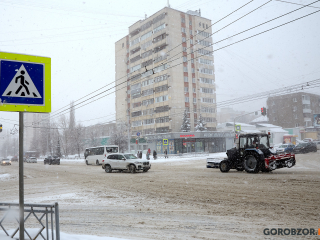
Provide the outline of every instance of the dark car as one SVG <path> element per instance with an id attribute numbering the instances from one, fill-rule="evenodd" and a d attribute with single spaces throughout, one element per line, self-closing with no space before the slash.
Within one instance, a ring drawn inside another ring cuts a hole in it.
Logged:
<path id="1" fill-rule="evenodd" d="M 317 147 L 315 143 L 313 142 L 307 142 L 303 143 L 299 143 L 294 149 L 294 153 L 304 153 L 313 152 L 317 152 Z"/>
<path id="2" fill-rule="evenodd" d="M 60 165 L 60 158 L 59 158 L 56 156 L 47 156 L 44 160 L 44 165 L 47 164 L 51 165 L 53 164 Z"/>
<path id="3" fill-rule="evenodd" d="M 11 161 L 15 161 L 18 162 L 18 158 L 19 157 L 15 156 L 11 158 Z"/>

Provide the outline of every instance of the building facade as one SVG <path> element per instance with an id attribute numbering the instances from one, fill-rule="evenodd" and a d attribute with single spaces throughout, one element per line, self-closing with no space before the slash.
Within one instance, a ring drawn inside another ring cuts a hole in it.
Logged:
<path id="1" fill-rule="evenodd" d="M 139 132 L 144 136 L 161 133 L 180 132 L 185 109 L 190 117 L 191 131 L 193 131 L 200 114 L 204 117 L 209 131 L 216 130 L 216 92 L 212 47 L 208 46 L 212 44 L 211 32 L 211 20 L 201 17 L 199 12 L 190 10 L 186 13 L 166 7 L 148 18 L 139 21 L 129 27 L 129 34 L 115 43 L 116 77 L 116 119 L 130 124 L 132 136 Z"/>
<path id="2" fill-rule="evenodd" d="M 306 127 L 313 127 L 313 114 L 320 114 L 320 95 L 313 94 L 309 93 L 299 92 L 295 93 L 278 96 L 272 97 L 267 98 L 267 115 L 269 119 L 269 123 L 285 128 Z"/>

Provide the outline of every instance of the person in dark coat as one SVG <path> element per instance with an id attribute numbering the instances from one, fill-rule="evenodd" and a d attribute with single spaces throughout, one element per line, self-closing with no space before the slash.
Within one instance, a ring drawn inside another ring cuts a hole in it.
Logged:
<path id="1" fill-rule="evenodd" d="M 142 159 L 142 151 L 140 151 L 140 153 L 139 158 Z"/>
<path id="2" fill-rule="evenodd" d="M 157 153 L 154 149 L 153 154 L 154 160 L 158 159 L 157 158 Z"/>
<path id="3" fill-rule="evenodd" d="M 165 158 L 168 158 L 167 151 L 167 150 L 166 148 L 164 152 Z"/>

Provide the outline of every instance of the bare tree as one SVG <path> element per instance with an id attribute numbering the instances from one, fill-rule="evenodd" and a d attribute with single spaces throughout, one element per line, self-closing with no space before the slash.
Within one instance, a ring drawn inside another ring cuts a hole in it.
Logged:
<path id="1" fill-rule="evenodd" d="M 127 135 L 128 128 L 126 123 L 118 123 L 113 129 L 111 133 L 110 137 L 108 141 L 108 144 L 114 145 L 118 145 L 119 146 L 119 150 L 120 152 L 124 152 L 127 150 L 128 144 L 128 133 Z"/>
<path id="2" fill-rule="evenodd" d="M 74 145 L 76 148 L 77 153 L 80 158 L 80 151 L 82 151 L 84 146 L 83 137 L 83 131 L 84 127 L 80 124 L 79 124 L 75 127 L 73 137 Z"/>
<path id="3" fill-rule="evenodd" d="M 61 133 L 60 145 L 62 149 L 64 155 L 67 156 L 69 153 L 70 135 L 69 132 L 70 134 L 69 127 L 68 129 L 69 122 L 68 118 L 64 115 L 62 115 L 59 120 L 58 126 L 61 128 L 62 135 Z"/>

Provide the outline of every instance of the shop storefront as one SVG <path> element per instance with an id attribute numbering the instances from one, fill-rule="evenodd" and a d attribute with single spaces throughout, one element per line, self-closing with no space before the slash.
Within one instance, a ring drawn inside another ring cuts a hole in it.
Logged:
<path id="1" fill-rule="evenodd" d="M 151 150 L 155 150 L 159 153 L 163 153 L 166 149 L 169 154 L 191 153 L 194 152 L 211 152 L 209 153 L 218 152 L 224 152 L 228 149 L 233 148 L 234 134 L 230 132 L 190 132 L 188 133 L 169 133 L 152 135 L 148 135 L 145 137 L 147 140 L 148 146 Z"/>

